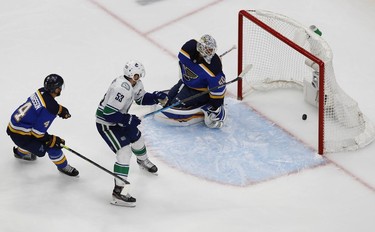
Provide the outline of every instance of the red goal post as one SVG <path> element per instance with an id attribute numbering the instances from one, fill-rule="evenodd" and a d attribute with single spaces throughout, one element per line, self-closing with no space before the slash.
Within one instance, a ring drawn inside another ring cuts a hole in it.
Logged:
<path id="1" fill-rule="evenodd" d="M 318 145 L 317 150 L 319 154 L 342 151 L 355 150 L 365 146 L 375 139 L 375 130 L 373 125 L 360 111 L 357 103 L 340 88 L 336 81 L 332 61 L 332 51 L 325 40 L 311 29 L 284 15 L 262 10 L 240 10 L 238 17 L 238 73 L 242 72 L 243 68 L 250 64 L 254 65 L 252 69 L 243 80 L 238 80 L 237 91 L 237 98 L 242 101 L 251 90 L 257 90 L 266 91 L 281 88 L 294 88 L 301 89 L 305 98 L 305 102 L 316 106 L 318 117 Z"/>

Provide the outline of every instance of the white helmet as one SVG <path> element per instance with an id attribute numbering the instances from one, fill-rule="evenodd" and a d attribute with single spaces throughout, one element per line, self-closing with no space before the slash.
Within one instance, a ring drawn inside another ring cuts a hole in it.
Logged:
<path id="1" fill-rule="evenodd" d="M 203 57 L 208 64 L 210 64 L 212 58 L 215 54 L 217 49 L 217 47 L 215 39 L 211 36 L 207 34 L 201 37 L 197 44 L 197 50 Z"/>
<path id="2" fill-rule="evenodd" d="M 126 77 L 134 79 L 134 75 L 138 74 L 139 76 L 139 78 L 143 78 L 145 75 L 145 70 L 144 66 L 140 62 L 133 60 L 131 60 L 126 63 L 124 67 L 124 74 Z"/>

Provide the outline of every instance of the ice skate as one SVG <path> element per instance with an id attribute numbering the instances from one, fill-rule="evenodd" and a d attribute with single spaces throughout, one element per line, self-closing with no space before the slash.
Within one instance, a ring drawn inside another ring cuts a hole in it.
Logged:
<path id="1" fill-rule="evenodd" d="M 149 172 L 149 173 L 156 174 L 158 170 L 158 169 L 155 164 L 153 164 L 148 158 L 144 160 L 137 159 L 137 162 L 140 167 L 141 168 Z"/>
<path id="2" fill-rule="evenodd" d="M 122 195 L 121 193 L 123 189 L 123 187 L 119 186 L 115 186 L 115 187 L 112 194 L 112 200 L 110 203 L 114 205 L 128 207 L 135 207 L 136 205 L 136 199 L 133 197 L 128 193 L 126 195 Z"/>
<path id="3" fill-rule="evenodd" d="M 35 161 L 36 159 L 36 155 L 32 154 L 33 153 L 25 154 L 21 153 L 18 149 L 19 148 L 13 147 L 14 157 L 20 159 L 30 161 Z"/>
<path id="4" fill-rule="evenodd" d="M 66 167 L 62 168 L 58 168 L 59 171 L 67 175 L 72 176 L 77 176 L 79 175 L 79 171 L 73 167 L 68 164 Z"/>

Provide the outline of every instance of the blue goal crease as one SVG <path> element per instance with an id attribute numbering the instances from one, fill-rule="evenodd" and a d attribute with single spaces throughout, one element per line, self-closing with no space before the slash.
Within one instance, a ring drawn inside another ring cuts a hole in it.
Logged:
<path id="1" fill-rule="evenodd" d="M 227 119 L 223 128 L 219 129 L 209 129 L 202 123 L 184 127 L 171 126 L 157 121 L 152 118 L 146 118 L 143 123 L 144 127 L 143 133 L 147 142 L 147 146 L 156 151 L 153 155 L 158 156 L 168 164 L 182 171 L 204 179 L 229 185 L 243 186 L 272 179 L 324 164 L 326 162 L 324 158 L 317 154 L 311 149 L 273 123 L 264 118 L 244 104 L 232 98 L 226 98 L 226 104 Z"/>

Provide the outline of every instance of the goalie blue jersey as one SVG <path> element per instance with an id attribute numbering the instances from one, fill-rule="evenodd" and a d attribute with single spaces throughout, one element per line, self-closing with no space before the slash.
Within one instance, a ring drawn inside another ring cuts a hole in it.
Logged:
<path id="1" fill-rule="evenodd" d="M 26 102 L 19 106 L 14 112 L 11 117 L 10 122 L 7 129 L 9 133 L 29 136 L 33 136 L 39 139 L 43 140 L 45 135 L 48 135 L 47 131 L 50 126 L 57 115 L 62 109 L 62 108 L 50 94 L 43 89 L 45 88 L 40 88 L 27 99 Z"/>
<path id="2" fill-rule="evenodd" d="M 220 58 L 216 53 L 213 57 L 209 65 L 204 59 L 199 57 L 199 53 L 196 48 L 197 46 L 197 41 L 193 39 L 185 43 L 182 47 L 178 55 L 179 61 L 182 77 L 181 77 L 184 84 L 193 89 L 200 91 L 205 91 L 214 87 L 224 84 L 226 81 L 225 76 L 222 70 L 222 64 Z M 226 86 L 224 86 L 211 91 L 210 91 L 209 95 L 211 99 L 216 99 L 223 100 L 226 90 Z"/>

